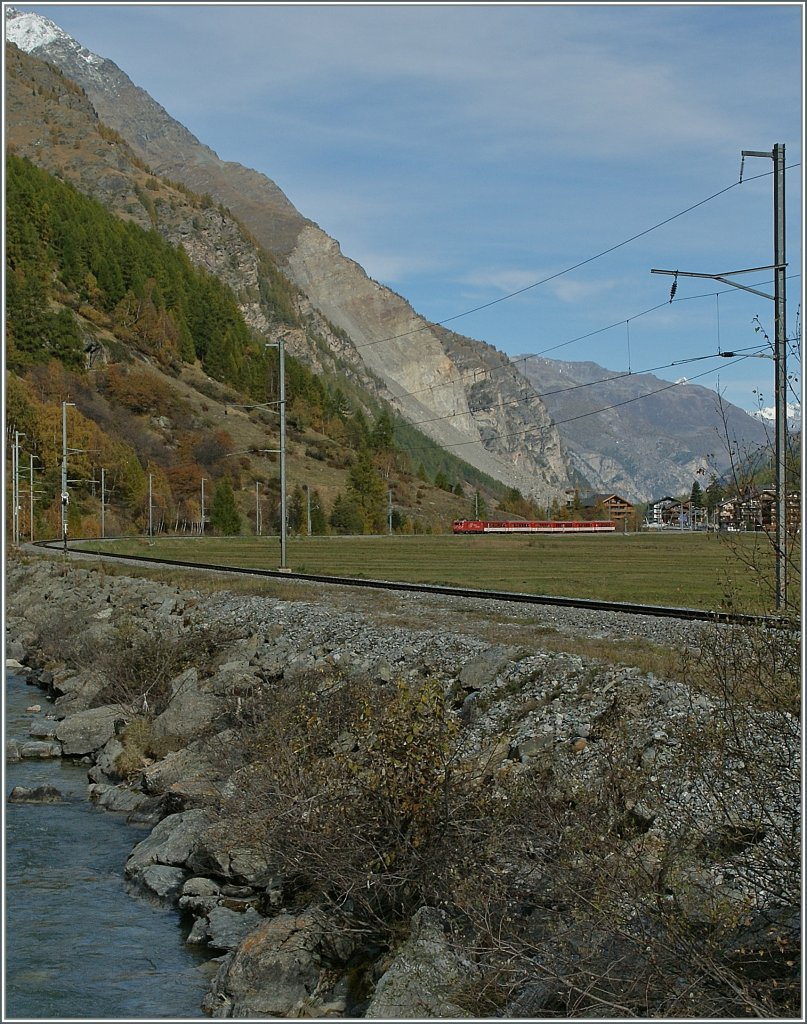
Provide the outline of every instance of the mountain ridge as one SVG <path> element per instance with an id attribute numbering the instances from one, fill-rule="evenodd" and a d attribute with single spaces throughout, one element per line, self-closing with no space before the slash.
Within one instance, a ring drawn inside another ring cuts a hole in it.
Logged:
<path id="1" fill-rule="evenodd" d="M 531 355 L 512 357 L 524 365 L 524 371 L 542 397 L 555 422 L 562 428 L 565 446 L 572 467 L 597 491 L 613 490 L 632 502 L 645 502 L 669 494 L 687 493 L 694 480 L 721 476 L 750 450 L 767 442 L 766 428 L 740 409 L 721 399 L 718 393 L 689 382 L 669 382 L 649 373 L 628 373 L 609 370 L 592 361 L 572 362 Z M 590 417 L 591 405 L 609 409 L 608 417 Z"/>

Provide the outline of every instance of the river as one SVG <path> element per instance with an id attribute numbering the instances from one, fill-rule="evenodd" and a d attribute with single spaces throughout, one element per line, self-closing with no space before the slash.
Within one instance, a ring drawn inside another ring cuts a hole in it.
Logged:
<path id="1" fill-rule="evenodd" d="M 65 760 L 25 761 L 5 765 L 5 1003 L 3 1020 L 57 1019 L 122 1020 L 152 1020 L 157 1019 L 206 1020 L 199 1007 L 209 982 L 208 955 L 185 944 L 186 931 L 176 912 L 128 895 L 122 871 L 133 846 L 149 833 L 145 829 L 128 826 L 122 816 L 98 809 L 87 798 L 87 766 Z M 41 690 L 26 685 L 24 677 L 6 673 L 6 737 L 25 740 L 34 714 L 25 708 L 40 703 L 43 715 L 50 708 Z M 6 800 L 15 785 L 31 787 L 46 783 L 56 786 L 68 799 L 58 804 L 16 804 Z"/>

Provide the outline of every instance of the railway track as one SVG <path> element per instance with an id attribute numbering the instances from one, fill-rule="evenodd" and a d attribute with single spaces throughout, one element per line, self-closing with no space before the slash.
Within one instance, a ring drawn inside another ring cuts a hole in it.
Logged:
<path id="1" fill-rule="evenodd" d="M 304 581 L 328 585 L 431 594 L 443 596 L 582 609 L 593 611 L 658 617 L 728 624 L 766 626 L 770 628 L 791 630 L 797 627 L 793 622 L 784 618 L 669 606 L 663 606 L 503 591 L 490 591 L 473 588 L 350 577 L 345 577 L 238 566 L 233 566 L 139 555 L 109 554 L 85 550 L 77 546 L 80 542 L 68 544 L 69 550 L 86 557 L 191 569 L 215 573 Z M 57 541 L 34 541 L 34 547 L 63 552 L 63 544 Z"/>

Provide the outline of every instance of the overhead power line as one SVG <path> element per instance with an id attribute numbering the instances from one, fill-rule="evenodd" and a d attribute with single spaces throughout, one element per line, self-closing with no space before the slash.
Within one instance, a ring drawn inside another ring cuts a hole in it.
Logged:
<path id="1" fill-rule="evenodd" d="M 492 378 L 493 374 L 518 372 L 518 363 L 551 352 L 616 328 L 668 306 L 668 299 L 629 317 L 624 317 L 607 325 L 543 349 L 507 361 L 496 367 L 482 368 L 478 367 L 441 382 L 406 392 L 397 393 L 392 396 L 396 400 L 415 396 L 460 383 L 472 379 L 477 380 L 480 373 L 485 374 Z M 688 296 L 680 296 L 673 301 L 676 303 L 715 297 L 726 294 L 735 295 L 736 291 L 730 288 L 717 291 Z M 790 275 L 788 279 L 799 277 L 799 274 Z M 755 282 L 760 285 L 766 282 Z"/>
<path id="2" fill-rule="evenodd" d="M 686 379 L 670 383 L 662 387 L 638 396 L 594 410 L 561 420 L 552 420 L 548 424 L 537 429 L 544 430 L 603 413 L 689 383 L 715 372 L 711 369 Z M 478 438 L 470 440 L 448 444 L 438 444 L 419 446 L 400 449 L 408 453 L 430 450 L 436 445 L 443 449 L 450 449 L 483 444 L 482 439 Z M 486 440 L 502 440 L 527 434 L 536 429 L 535 425 L 523 429 L 494 435 Z M 499 461 L 502 466 L 512 470 L 512 466 L 496 458 L 496 453 L 484 449 L 486 454 Z M 728 366 L 734 365 L 752 356 L 748 355 L 740 357 L 731 361 Z"/>
<path id="3" fill-rule="evenodd" d="M 473 416 L 494 407 L 501 408 L 514 406 L 528 402 L 594 386 L 621 380 L 625 378 L 650 374 L 666 369 L 708 359 L 726 358 L 730 353 L 719 353 L 690 357 L 647 369 L 634 371 L 630 370 L 594 380 L 575 384 L 550 391 L 541 392 L 535 391 L 531 394 L 504 402 L 496 402 L 465 411 L 454 412 L 417 421 L 409 421 L 409 425 L 418 427 L 435 422 L 469 415 Z M 747 351 L 751 349 L 759 350 L 760 346 L 756 345 L 743 349 L 734 349 L 735 353 L 749 353 L 743 358 L 755 356 L 756 352 Z"/>
<path id="4" fill-rule="evenodd" d="M 359 350 L 413 335 L 430 329 L 436 326 L 441 326 L 511 299 L 559 278 L 601 258 L 662 227 L 725 194 L 744 183 L 771 176 L 772 172 L 765 172 L 758 175 L 738 181 L 643 230 L 583 260 L 521 288 L 477 306 L 438 321 L 431 321 L 408 331 L 355 346 Z M 792 165 L 788 169 L 801 166 L 797 163 Z"/>

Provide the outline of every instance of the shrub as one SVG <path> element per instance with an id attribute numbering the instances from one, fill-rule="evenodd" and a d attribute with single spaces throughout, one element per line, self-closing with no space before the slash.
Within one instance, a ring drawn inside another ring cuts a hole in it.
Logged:
<path id="1" fill-rule="evenodd" d="M 338 678 L 314 677 L 276 694 L 267 717 L 242 736 L 242 750 L 249 753 L 249 763 L 236 774 L 236 794 L 225 809 L 225 829 L 250 845 L 258 845 L 284 879 L 286 892 L 325 903 L 348 927 L 382 937 L 401 927 L 421 905 L 448 905 L 453 881 L 471 858 L 469 840 L 480 811 L 472 799 L 475 771 L 463 757 L 461 735 L 437 682 L 376 688 Z"/>
<path id="2" fill-rule="evenodd" d="M 172 697 L 172 680 L 190 665 L 204 665 L 222 647 L 235 641 L 240 636 L 236 628 L 225 624 L 207 624 L 195 621 L 187 625 L 161 622 L 158 628 L 146 628 L 132 620 L 123 620 L 115 633 L 95 654 L 96 666 L 107 681 L 94 700 L 94 707 L 117 703 L 128 707 L 146 719 L 152 719 L 166 709 Z"/>

